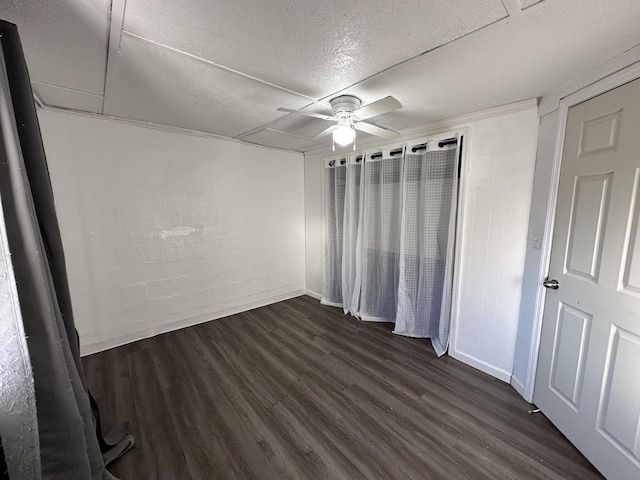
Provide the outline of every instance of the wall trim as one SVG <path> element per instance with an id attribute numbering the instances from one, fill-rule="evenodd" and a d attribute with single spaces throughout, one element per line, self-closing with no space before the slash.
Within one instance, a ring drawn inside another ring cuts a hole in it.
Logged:
<path id="1" fill-rule="evenodd" d="M 322 295 L 316 292 L 314 292 L 310 290 L 305 290 L 305 294 L 320 301 L 322 299 Z"/>
<path id="2" fill-rule="evenodd" d="M 538 278 L 542 279 L 547 276 L 549 270 L 556 209 L 565 133 L 569 108 L 575 105 L 634 80 L 640 78 L 640 62 L 639 62 L 571 94 L 560 100 L 558 126 L 556 132 L 555 150 L 552 169 L 551 186 L 549 193 L 544 232 L 542 242 L 541 261 Z M 537 365 L 540 343 L 546 291 L 540 283 L 537 290 L 534 311 L 526 380 L 524 380 L 524 392 L 523 396 L 528 402 L 533 402 Z"/>
<path id="3" fill-rule="evenodd" d="M 459 361 L 477 369 L 502 381 L 510 384 L 512 377 L 511 372 L 502 369 L 489 364 L 473 356 L 463 353 L 465 352 L 457 351 L 454 358 Z"/>
<path id="4" fill-rule="evenodd" d="M 229 316 L 275 303 L 304 295 L 306 292 L 303 288 L 263 299 L 224 309 L 205 315 L 147 328 L 133 332 L 117 337 L 105 340 L 87 344 L 81 344 L 81 355 L 85 356 L 162 334 Z"/>
<path id="5" fill-rule="evenodd" d="M 452 283 L 451 316 L 449 336 L 449 342 L 447 353 L 454 358 L 457 353 L 457 326 L 458 322 L 461 298 L 459 294 L 462 287 L 462 277 L 461 273 L 464 257 L 464 252 L 462 248 L 462 237 L 465 213 L 464 206 L 466 202 L 467 188 L 469 173 L 470 158 L 473 144 L 473 127 L 469 126 L 459 130 L 459 135 L 463 138 L 462 153 L 462 159 L 459 173 L 458 194 L 456 214 L 457 215 L 455 236 L 453 274 Z"/>
<path id="6" fill-rule="evenodd" d="M 199 137 L 220 139 L 239 144 L 276 151 L 294 153 L 312 156 L 318 155 L 325 156 L 333 154 L 344 154 L 344 151 L 332 152 L 330 146 L 322 146 L 309 150 L 303 151 L 284 149 L 257 144 L 238 138 L 229 137 L 206 132 L 167 125 L 92 112 L 88 112 L 50 105 L 45 103 L 38 97 L 34 96 L 34 100 L 39 110 L 57 112 L 94 118 L 172 133 Z M 463 124 L 538 107 L 538 98 L 533 98 L 517 102 L 435 121 L 401 130 L 401 134 L 395 141 L 400 142 L 409 140 L 427 132 L 437 133 Z M 358 150 L 378 147 L 388 145 L 388 140 L 372 140 L 358 143 Z"/>
<path id="7" fill-rule="evenodd" d="M 511 385 L 520 395 L 524 397 L 525 393 L 525 387 L 524 382 L 512 375 L 511 380 Z"/>
<path id="8" fill-rule="evenodd" d="M 392 141 L 394 144 L 401 143 L 411 140 L 419 135 L 426 135 L 435 134 L 444 131 L 451 130 L 471 122 L 522 111 L 538 107 L 538 98 L 533 98 L 518 102 L 491 108 L 431 122 L 417 126 L 404 129 L 400 131 L 401 135 Z M 352 153 L 348 148 L 344 149 L 338 149 L 334 153 L 329 146 L 323 146 L 314 149 L 305 151 L 305 155 L 334 156 L 344 155 L 346 153 Z M 374 139 L 369 141 L 357 143 L 357 151 L 362 151 L 371 148 L 383 147 L 390 145 L 389 140 L 378 140 Z"/>
<path id="9" fill-rule="evenodd" d="M 586 87 L 595 85 L 604 78 L 615 74 L 633 66 L 636 62 L 640 62 L 640 44 L 638 44 L 619 55 L 598 66 L 593 70 L 566 84 L 559 88 L 553 93 L 543 96 L 540 101 L 539 114 L 541 117 L 556 110 L 560 107 L 560 101 L 565 97 Z"/>
<path id="10" fill-rule="evenodd" d="M 103 120 L 122 124 L 129 125 L 175 134 L 222 140 L 237 144 L 255 148 L 264 149 L 280 152 L 285 152 L 304 156 L 303 152 L 295 150 L 282 149 L 258 144 L 240 139 L 194 130 L 187 129 L 150 122 L 143 121 L 92 112 L 88 112 L 45 104 L 40 98 L 34 95 L 34 102 L 36 102 L 37 109 L 43 111 L 49 111 Z"/>

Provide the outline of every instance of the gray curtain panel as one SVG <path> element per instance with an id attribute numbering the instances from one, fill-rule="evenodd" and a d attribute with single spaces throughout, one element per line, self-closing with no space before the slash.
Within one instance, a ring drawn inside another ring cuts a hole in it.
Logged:
<path id="1" fill-rule="evenodd" d="M 387 150 L 375 158 L 365 157 L 364 174 L 363 219 L 361 227 L 362 233 L 362 259 L 360 315 L 364 321 L 395 322 L 398 297 L 398 265 L 400 250 L 400 226 L 402 207 L 402 185 L 401 181 L 403 160 L 401 155 L 393 155 Z"/>
<path id="2" fill-rule="evenodd" d="M 415 150 L 409 146 L 403 149 L 385 150 L 376 154 L 325 160 L 325 279 L 322 302 L 329 305 L 342 306 L 345 312 L 363 320 L 395 323 L 394 333 L 406 336 L 431 339 L 435 351 L 440 357 L 448 348 L 452 298 L 454 253 L 458 187 L 458 149 L 454 142 L 443 143 L 431 141 Z"/>
<path id="3" fill-rule="evenodd" d="M 399 270 L 400 274 L 396 323 L 394 333 L 412 337 L 431 338 L 436 353 L 441 356 L 448 348 L 452 292 L 452 280 L 456 214 L 457 206 L 458 150 L 454 148 L 415 153 L 406 152 L 403 173 L 403 200 Z"/>
<path id="4" fill-rule="evenodd" d="M 333 161 L 325 169 L 325 201 L 326 207 L 325 244 L 325 264 L 322 303 L 333 306 L 342 306 L 342 260 L 344 216 L 346 172 L 346 158 Z"/>
<path id="5" fill-rule="evenodd" d="M 361 250 L 360 246 L 362 239 L 360 229 L 363 213 L 361 208 L 363 189 L 361 189 L 363 169 L 363 156 L 349 156 L 347 160 L 345 186 L 345 194 L 343 228 L 342 269 L 342 299 L 344 314 L 348 313 L 359 318 L 359 312 L 361 277 Z"/>
<path id="6" fill-rule="evenodd" d="M 54 206 L 54 201 L 27 70 L 15 25 L 0 21 L 0 170 L 0 196 L 28 352 L 33 374 L 37 423 L 37 429 L 22 437 L 23 445 L 5 445 L 5 451 L 29 452 L 24 457 L 6 454 L 9 473 L 22 472 L 21 462 L 35 457 L 40 459 L 40 465 L 30 469 L 29 478 L 22 475 L 16 478 L 95 480 L 115 479 L 105 468 L 105 458 L 112 459 L 115 451 L 122 453 L 133 445 L 133 439 L 122 426 L 118 430 L 120 439 L 113 435 L 104 438 L 100 432 L 96 433 L 96 422 L 83 373 L 77 336 L 74 323 L 62 244 Z"/>

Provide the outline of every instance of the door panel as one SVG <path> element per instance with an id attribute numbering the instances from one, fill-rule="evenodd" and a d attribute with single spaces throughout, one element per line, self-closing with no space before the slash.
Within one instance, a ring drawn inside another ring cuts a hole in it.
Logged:
<path id="1" fill-rule="evenodd" d="M 566 305 L 560 304 L 553 354 L 552 367 L 550 377 L 550 388 L 572 408 L 577 412 L 579 408 L 579 404 L 584 376 L 584 371 L 587 349 L 587 344 L 592 317 L 587 313 Z"/>
<path id="2" fill-rule="evenodd" d="M 569 238 L 567 244 L 567 250 L 565 272 L 597 283 L 602 251 L 602 238 L 604 234 L 608 211 L 609 193 L 613 173 L 609 172 L 604 174 L 576 177 L 570 220 Z"/>
<path id="3" fill-rule="evenodd" d="M 567 120 L 549 273 L 549 277 L 559 281 L 559 289 L 547 291 L 546 297 L 534 400 L 544 413 L 608 479 L 640 479 L 640 241 L 638 229 L 640 213 L 640 79 L 570 108 Z"/>
<path id="4" fill-rule="evenodd" d="M 638 195 L 638 190 L 640 179 L 640 169 L 636 169 L 633 190 L 634 199 L 633 200 L 633 208 L 629 219 L 627 240 L 625 249 L 624 262 L 622 266 L 622 275 L 621 290 L 632 295 L 640 295 L 640 238 L 638 230 L 638 225 L 640 217 L 640 195 Z"/>
<path id="5" fill-rule="evenodd" d="M 597 427 L 601 434 L 618 449 L 626 454 L 636 465 L 640 465 L 640 399 L 640 336 L 614 326 L 611 333 L 606 364 L 606 375 L 599 405 Z"/>
<path id="6" fill-rule="evenodd" d="M 580 144 L 578 158 L 582 157 L 591 153 L 602 152 L 615 149 L 617 146 L 619 125 L 622 109 L 584 121 L 581 126 Z"/>

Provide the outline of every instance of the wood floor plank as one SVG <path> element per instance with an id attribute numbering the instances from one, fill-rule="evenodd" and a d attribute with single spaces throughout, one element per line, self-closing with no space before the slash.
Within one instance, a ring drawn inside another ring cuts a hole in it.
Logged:
<path id="1" fill-rule="evenodd" d="M 526 479 L 602 479 L 589 463 L 541 414 L 527 415 L 530 406 L 509 386 L 447 356 L 437 358 L 428 341 L 392 335 L 392 325 L 362 322 L 344 314 L 341 309 L 321 305 L 314 299 L 304 296 L 94 354 L 83 359 L 87 380 L 107 420 L 130 420 L 137 446 L 113 465 L 112 472 L 123 479 L 174 480 L 243 479 L 348 479 Z"/>

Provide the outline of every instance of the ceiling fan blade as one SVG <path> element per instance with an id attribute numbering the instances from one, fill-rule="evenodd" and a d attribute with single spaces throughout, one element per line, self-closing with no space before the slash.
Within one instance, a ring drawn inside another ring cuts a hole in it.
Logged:
<path id="1" fill-rule="evenodd" d="M 400 133 L 387 128 L 380 127 L 367 122 L 358 122 L 353 125 L 356 129 L 379 137 L 385 139 L 389 139 L 397 137 Z"/>
<path id="2" fill-rule="evenodd" d="M 318 134 L 314 137 L 313 136 L 312 140 L 317 140 L 326 136 L 330 135 L 334 130 L 338 128 L 338 125 L 332 125 Z"/>
<path id="3" fill-rule="evenodd" d="M 291 109 L 280 107 L 276 110 L 283 112 L 303 115 L 307 116 L 331 121 L 335 120 L 333 116 L 330 116 L 318 113 Z"/>
<path id="4" fill-rule="evenodd" d="M 386 113 L 402 108 L 402 104 L 392 96 L 388 96 L 379 100 L 364 106 L 354 111 L 353 115 L 360 119 L 365 119 Z"/>

